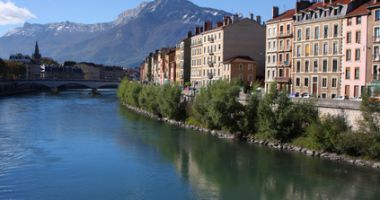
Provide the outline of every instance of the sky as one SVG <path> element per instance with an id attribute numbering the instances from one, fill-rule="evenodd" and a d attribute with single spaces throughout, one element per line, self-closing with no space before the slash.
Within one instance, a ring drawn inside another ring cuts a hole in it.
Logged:
<path id="1" fill-rule="evenodd" d="M 11 29 L 22 26 L 25 22 L 45 24 L 46 23 L 68 21 L 82 23 L 90 23 L 109 22 L 115 19 L 122 12 L 128 9 L 134 8 L 144 1 L 142 0 L 0 0 L 0 36 L 4 34 Z M 246 16 L 252 12 L 256 15 L 261 15 L 264 20 L 270 19 L 271 15 L 271 9 L 274 5 L 279 7 L 281 12 L 287 9 L 293 8 L 296 0 L 190 0 L 194 3 L 203 7 L 209 7 L 223 10 L 234 13 L 241 13 Z"/>

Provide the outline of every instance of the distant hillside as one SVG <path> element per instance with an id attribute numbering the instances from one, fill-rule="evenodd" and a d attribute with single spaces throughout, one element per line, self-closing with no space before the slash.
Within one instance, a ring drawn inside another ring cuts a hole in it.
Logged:
<path id="1" fill-rule="evenodd" d="M 7 58 L 10 54 L 17 53 L 32 54 L 35 41 L 38 39 L 43 56 L 52 57 L 61 62 L 66 60 L 85 61 L 112 65 L 137 66 L 149 52 L 153 51 L 157 48 L 164 46 L 171 46 L 187 35 L 188 31 L 193 29 L 196 25 L 202 24 L 206 20 L 210 20 L 215 22 L 222 19 L 224 15 L 232 15 L 224 11 L 208 8 L 203 8 L 198 6 L 187 0 L 155 0 L 155 1 L 143 3 L 136 8 L 123 12 L 115 21 L 107 23 L 91 24 L 81 24 L 69 22 L 54 23 L 48 24 L 32 24 L 26 23 L 22 28 L 18 28 L 10 31 L 0 38 L 0 57 Z"/>

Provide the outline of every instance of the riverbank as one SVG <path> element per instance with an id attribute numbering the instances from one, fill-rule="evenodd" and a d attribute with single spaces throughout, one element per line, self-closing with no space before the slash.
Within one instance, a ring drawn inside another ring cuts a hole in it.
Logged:
<path id="1" fill-rule="evenodd" d="M 173 125 L 181 128 L 193 130 L 197 131 L 217 137 L 221 139 L 234 140 L 238 140 L 242 142 L 246 142 L 250 144 L 253 144 L 267 147 L 281 151 L 297 152 L 312 157 L 316 157 L 332 161 L 350 164 L 361 167 L 367 167 L 375 169 L 380 170 L 380 161 L 370 160 L 366 160 L 361 158 L 344 155 L 322 151 L 318 151 L 297 146 L 287 143 L 282 143 L 275 141 L 264 140 L 258 139 L 253 136 L 249 136 L 245 137 L 238 133 L 233 134 L 229 132 L 217 130 L 212 130 L 205 128 L 198 127 L 193 125 L 186 124 L 185 122 L 167 119 L 168 118 L 162 118 L 152 113 L 142 109 L 123 103 L 123 105 L 130 110 L 143 115 L 159 121 Z"/>
<path id="2" fill-rule="evenodd" d="M 47 89 L 46 88 L 39 86 L 32 85 L 28 86 L 20 86 L 16 84 L 12 83 L 4 83 L 0 84 L 0 97 L 4 97 L 17 95 L 21 95 L 30 94 L 43 91 Z"/>

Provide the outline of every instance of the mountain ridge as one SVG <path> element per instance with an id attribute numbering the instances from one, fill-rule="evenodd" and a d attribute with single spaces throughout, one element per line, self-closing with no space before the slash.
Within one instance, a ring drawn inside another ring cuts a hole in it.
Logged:
<path id="1" fill-rule="evenodd" d="M 200 25 L 206 20 L 210 20 L 214 22 L 222 20 L 223 16 L 231 14 L 222 10 L 200 7 L 187 0 L 154 0 L 156 1 L 143 2 L 135 8 L 127 10 L 119 14 L 115 20 L 109 22 L 90 24 L 75 23 L 66 21 L 62 22 L 43 24 L 37 24 L 25 23 L 23 27 L 7 32 L 4 36 L 0 37 L 0 46 L 5 48 L 0 48 L 0 56 L 5 57 L 15 53 L 19 53 L 30 54 L 33 50 L 33 43 L 37 40 L 39 41 L 43 55 L 49 57 L 56 59 L 61 62 L 69 60 L 93 62 L 112 65 L 137 66 L 149 52 L 164 46 L 171 46 L 187 35 L 187 31 L 192 31 L 196 25 Z"/>

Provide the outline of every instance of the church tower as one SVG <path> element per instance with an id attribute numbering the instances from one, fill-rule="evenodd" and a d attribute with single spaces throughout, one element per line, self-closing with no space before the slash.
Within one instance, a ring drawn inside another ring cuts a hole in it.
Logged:
<path id="1" fill-rule="evenodd" d="M 42 57 L 39 50 L 38 41 L 36 41 L 35 48 L 35 50 L 32 56 L 33 61 L 37 62 L 35 63 L 40 63 L 40 61 Z"/>

